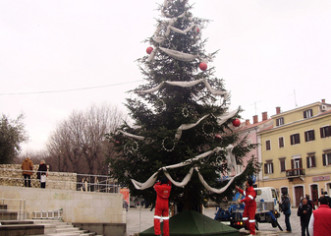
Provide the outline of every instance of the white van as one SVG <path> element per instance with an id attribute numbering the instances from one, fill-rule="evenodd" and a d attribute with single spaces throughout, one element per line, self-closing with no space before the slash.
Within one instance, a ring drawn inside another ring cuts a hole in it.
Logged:
<path id="1" fill-rule="evenodd" d="M 277 192 L 275 188 L 271 187 L 262 187 L 260 188 L 254 188 L 254 189 L 256 192 L 256 196 L 255 200 L 257 204 L 257 208 L 259 208 L 260 205 L 260 210 L 264 210 L 262 209 L 266 206 L 268 210 L 274 210 L 278 212 L 279 212 L 279 201 Z M 268 204 L 260 204 L 264 202 Z"/>

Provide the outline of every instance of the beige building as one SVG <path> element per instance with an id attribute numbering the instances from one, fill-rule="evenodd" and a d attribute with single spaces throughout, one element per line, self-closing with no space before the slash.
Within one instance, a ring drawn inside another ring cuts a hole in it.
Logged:
<path id="1" fill-rule="evenodd" d="M 279 107 L 276 108 L 276 115 L 270 116 L 273 122 L 272 126 L 259 132 L 261 143 L 260 148 L 262 163 L 262 177 L 258 183 L 259 187 L 271 186 L 277 188 L 280 192 L 287 191 L 291 199 L 292 205 L 298 206 L 301 198 L 307 194 L 316 203 L 322 192 L 327 191 L 329 196 L 331 193 L 331 104 L 326 104 L 324 98 L 322 101 L 296 108 L 285 112 L 281 112 Z"/>

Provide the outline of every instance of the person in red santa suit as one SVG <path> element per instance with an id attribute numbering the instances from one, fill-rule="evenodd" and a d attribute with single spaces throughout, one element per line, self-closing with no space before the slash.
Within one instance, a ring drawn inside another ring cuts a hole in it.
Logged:
<path id="1" fill-rule="evenodd" d="M 169 236 L 169 204 L 168 200 L 170 195 L 171 189 L 171 183 L 164 175 L 163 178 L 154 185 L 154 188 L 157 194 L 155 209 L 154 218 L 154 234 L 157 235 L 161 235 L 160 222 L 161 219 L 163 219 L 163 235 L 165 236 Z"/>
<path id="2" fill-rule="evenodd" d="M 240 203 L 244 202 L 245 206 L 243 214 L 243 218 L 242 218 L 245 224 L 247 229 L 249 230 L 251 235 L 255 235 L 255 221 L 256 203 L 255 201 L 256 193 L 253 187 L 253 180 L 249 177 L 246 182 L 246 189 L 245 191 L 241 189 L 237 186 L 235 186 L 236 190 L 240 192 L 244 197 L 245 195 L 244 199 L 240 200 L 239 198 L 238 202 Z"/>

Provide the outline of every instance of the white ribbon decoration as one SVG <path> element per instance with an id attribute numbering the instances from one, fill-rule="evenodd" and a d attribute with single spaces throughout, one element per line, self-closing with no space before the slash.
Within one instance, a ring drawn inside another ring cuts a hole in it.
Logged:
<path id="1" fill-rule="evenodd" d="M 132 134 L 121 130 L 116 131 L 119 132 L 126 136 L 130 137 L 134 139 L 141 140 L 141 141 L 145 139 L 145 137 Z"/>
<path id="2" fill-rule="evenodd" d="M 233 117 L 239 112 L 240 108 L 239 106 L 237 109 L 232 111 L 228 113 L 223 114 L 222 116 L 218 116 L 217 119 L 217 121 L 218 125 L 222 125 L 224 123 L 229 119 Z"/>
<path id="3" fill-rule="evenodd" d="M 198 125 L 201 121 L 208 117 L 210 115 L 204 115 L 204 116 L 197 121 L 197 122 L 189 124 L 183 124 L 178 127 L 175 136 L 175 140 L 179 140 L 181 138 L 182 132 L 183 130 L 187 130 L 193 128 Z M 229 119 L 236 115 L 240 108 L 238 107 L 237 109 L 232 111 L 228 113 L 223 114 L 222 116 L 218 116 L 217 119 L 218 125 L 222 125 L 224 123 Z M 145 140 L 145 137 L 132 134 L 124 131 L 119 130 L 116 132 L 119 132 L 126 136 L 139 140 Z M 234 166 L 236 169 L 237 165 L 236 167 L 237 164 L 234 157 L 230 156 L 227 159 L 234 161 L 235 165 Z M 141 128 L 141 126 L 134 126 L 136 127 L 131 127 L 135 129 L 137 128 Z M 161 86 L 161 85 L 162 84 L 158 85 Z M 154 87 L 153 91 L 155 89 Z"/>
<path id="4" fill-rule="evenodd" d="M 227 153 L 226 158 L 228 165 L 228 166 L 232 172 L 233 168 L 234 169 L 236 174 L 238 170 L 237 162 L 235 156 L 232 152 L 234 147 L 231 143 L 226 149 Z"/>
<path id="5" fill-rule="evenodd" d="M 199 80 L 191 81 L 165 81 L 160 83 L 160 84 L 153 88 L 145 90 L 137 90 L 136 92 L 140 94 L 143 94 L 152 93 L 159 90 L 161 88 L 166 84 L 174 86 L 183 87 L 185 88 L 192 87 L 202 82 L 204 83 L 206 87 L 213 95 L 218 96 L 216 95 L 222 96 L 226 96 L 227 94 L 227 92 L 225 91 L 212 89 L 210 85 L 207 81 L 206 79 L 197 79 Z"/>
<path id="6" fill-rule="evenodd" d="M 195 25 L 193 23 L 192 25 L 183 30 L 177 28 L 173 26 L 169 26 L 171 27 L 169 28 L 175 32 L 186 35 L 188 31 L 189 33 L 190 29 L 191 31 L 192 29 Z"/>
<path id="7" fill-rule="evenodd" d="M 214 148 L 216 149 L 211 150 L 196 156 L 196 157 L 183 161 L 183 162 L 172 165 L 166 166 L 161 168 L 150 177 L 146 182 L 142 183 L 139 182 L 133 179 L 131 179 L 132 182 L 135 188 L 139 190 L 143 190 L 153 186 L 154 182 L 155 183 L 157 175 L 161 170 L 178 168 L 179 167 L 185 166 L 190 164 L 194 161 L 196 161 L 206 157 L 212 154 L 212 153 L 220 151 L 222 149 L 219 147 Z M 189 175 L 190 171 L 185 177 L 183 181 L 182 182 L 187 184 L 192 175 L 193 174 Z M 175 181 L 171 178 L 174 182 L 170 181 L 175 184 L 174 185 L 178 184 L 179 186 L 183 184 Z"/>
<path id="8" fill-rule="evenodd" d="M 161 51 L 162 51 L 171 57 L 173 57 L 175 59 L 188 62 L 192 61 L 198 57 L 197 55 L 190 54 L 174 50 L 161 47 L 159 47 Z"/>
<path id="9" fill-rule="evenodd" d="M 182 132 L 183 130 L 187 130 L 192 128 L 196 126 L 203 120 L 209 116 L 210 115 L 206 115 L 201 118 L 195 123 L 191 124 L 183 124 L 179 126 L 175 135 L 175 140 L 179 140 L 181 138 Z"/>
<path id="10" fill-rule="evenodd" d="M 198 169 L 199 168 L 195 168 L 196 172 L 197 170 L 198 176 L 199 178 L 204 187 L 209 191 L 213 192 L 217 194 L 221 194 L 222 193 L 231 185 L 235 178 L 241 175 L 244 171 L 244 170 L 241 172 L 237 174 L 232 178 L 230 180 L 223 188 L 219 189 L 214 188 L 208 185 L 206 181 L 205 181 L 203 177 L 200 173 Z M 246 166 L 245 170 L 247 168 Z"/>
<path id="11" fill-rule="evenodd" d="M 143 190 L 149 188 L 153 186 L 157 179 L 157 175 L 159 171 L 155 172 L 146 182 L 142 183 L 141 183 L 133 179 L 131 179 L 132 182 L 135 188 L 139 190 Z"/>
<path id="12" fill-rule="evenodd" d="M 162 168 L 164 172 L 164 173 L 168 179 L 169 180 L 176 186 L 179 187 L 184 188 L 190 180 L 193 173 L 194 168 L 192 167 L 182 181 L 183 182 L 177 182 L 174 180 L 173 179 L 168 172 L 167 172 L 165 167 L 163 168 Z"/>

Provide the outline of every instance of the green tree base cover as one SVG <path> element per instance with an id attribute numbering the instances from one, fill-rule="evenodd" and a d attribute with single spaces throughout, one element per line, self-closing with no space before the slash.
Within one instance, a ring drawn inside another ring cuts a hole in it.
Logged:
<path id="1" fill-rule="evenodd" d="M 223 80 L 214 76 L 215 68 L 210 66 L 216 53 L 207 54 L 204 48 L 206 41 L 201 38 L 201 32 L 207 21 L 193 16 L 190 11 L 192 7 L 184 0 L 164 1 L 159 9 L 162 15 L 157 22 L 157 28 L 154 34 L 146 40 L 154 50 L 148 49 L 149 54 L 139 59 L 141 72 L 146 82 L 134 90 L 135 98 L 127 99 L 126 105 L 134 122 L 134 125 L 124 124 L 119 131 L 108 135 L 110 141 L 114 143 L 120 155 L 115 158 L 109 158 L 111 174 L 121 184 L 129 187 L 132 195 L 141 196 L 148 202 L 155 202 L 155 193 L 152 187 L 142 191 L 135 189 L 130 180 L 133 179 L 143 183 L 155 172 L 163 167 L 179 163 L 219 147 L 219 150 L 198 161 L 194 161 L 184 167 L 166 170 L 175 181 L 182 181 L 192 167 L 197 167 L 209 186 L 220 189 L 228 183 L 225 177 L 231 172 L 225 161 L 227 153 L 226 149 L 230 144 L 234 146 L 232 152 L 235 156 L 238 163 L 255 146 L 246 144 L 245 139 L 238 136 L 233 130 L 232 119 L 240 118 L 239 110 L 231 117 L 220 122 L 220 118 L 229 112 L 229 96 L 225 89 Z M 233 194 L 234 186 L 243 183 L 246 178 L 258 172 L 259 164 L 252 158 L 244 172 L 221 194 L 216 194 L 206 189 L 201 183 L 195 171 L 185 188 L 173 187 L 170 200 L 176 204 L 180 210 L 200 210 L 201 206 L 209 200 L 219 202 L 226 197 L 230 198 Z M 210 68 L 205 68 L 199 69 L 200 62 L 204 63 Z M 186 124 L 191 127 L 183 130 L 178 129 Z M 163 175 L 161 170 L 158 175 Z"/>

